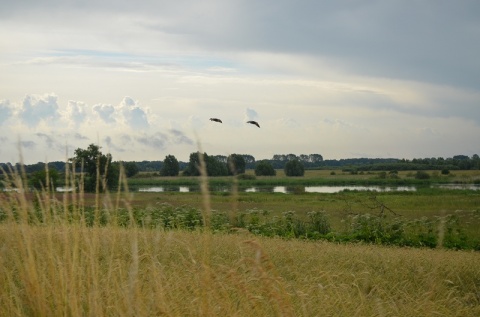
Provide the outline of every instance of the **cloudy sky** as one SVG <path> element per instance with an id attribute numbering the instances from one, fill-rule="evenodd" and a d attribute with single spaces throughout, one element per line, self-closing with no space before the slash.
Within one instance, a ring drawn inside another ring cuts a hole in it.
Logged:
<path id="1" fill-rule="evenodd" d="M 422 158 L 480 154 L 480 2 L 475 0 L 390 0 L 312 1 L 274 0 L 141 1 L 121 0 L 32 0 L 12 1 L 0 0 L 0 162 L 17 162 L 21 153 L 25 163 L 65 160 L 77 148 L 85 148 L 92 143 L 98 144 L 116 160 L 163 160 L 169 153 L 184 161 L 201 146 L 209 155 L 250 154 L 257 159 L 270 158 L 275 154 L 321 154 L 326 159 L 366 157 Z M 259 121 L 261 128 L 245 123 L 247 119 Z M 223 119 L 223 124 L 208 121 L 211 116 Z"/>

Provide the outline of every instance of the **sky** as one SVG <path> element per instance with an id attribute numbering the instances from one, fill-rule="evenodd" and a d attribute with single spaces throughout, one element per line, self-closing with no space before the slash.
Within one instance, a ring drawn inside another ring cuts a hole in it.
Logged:
<path id="1" fill-rule="evenodd" d="M 27 164 L 65 160 L 75 155 L 73 150 L 97 143 L 103 153 L 111 153 L 115 161 L 163 160 L 168 154 L 187 162 L 191 153 L 200 150 L 210 155 L 251 154 L 258 160 L 272 158 L 274 154 L 320 154 L 326 159 L 359 158 L 422 158 L 480 154 L 480 2 L 475 0 L 348 0 L 269 0 L 141 1 L 119 0 L 28 0 L 12 1 L 0 0 L 0 162 L 23 162 Z M 247 123 L 248 119 L 258 121 L 260 128 Z M 211 117 L 220 118 L 224 123 L 209 121 Z"/>

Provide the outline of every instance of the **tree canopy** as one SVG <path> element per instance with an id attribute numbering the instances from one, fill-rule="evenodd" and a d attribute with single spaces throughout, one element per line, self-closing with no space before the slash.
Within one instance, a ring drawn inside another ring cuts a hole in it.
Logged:
<path id="1" fill-rule="evenodd" d="M 276 172 L 271 163 L 267 160 L 258 161 L 255 167 L 255 175 L 258 176 L 275 176 L 276 174 Z"/>
<path id="2" fill-rule="evenodd" d="M 52 169 L 48 168 L 48 171 L 45 169 L 33 172 L 29 180 L 30 183 L 34 188 L 39 189 L 47 188 L 47 185 L 51 186 L 55 189 L 58 181 L 59 175 L 56 169 Z"/>
<path id="3" fill-rule="evenodd" d="M 160 175 L 163 176 L 178 176 L 179 172 L 179 163 L 175 156 L 171 155 L 167 155 L 163 161 L 163 165 L 160 171 Z"/>
<path id="4" fill-rule="evenodd" d="M 116 188 L 118 185 L 119 167 L 118 163 L 112 163 L 112 158 L 111 154 L 103 154 L 100 150 L 100 146 L 91 143 L 87 149 L 77 148 L 74 152 L 75 156 L 69 160 L 76 168 L 80 167 L 82 172 L 86 174 L 84 186 L 84 190 L 88 192 L 99 190 L 100 191 L 107 188 Z M 96 176 L 99 175 L 100 179 Z"/>
<path id="5" fill-rule="evenodd" d="M 284 169 L 286 177 L 287 176 L 303 176 L 304 174 L 304 167 L 302 163 L 298 160 L 296 159 L 292 159 L 294 160 L 289 161 L 286 163 Z"/>
<path id="6" fill-rule="evenodd" d="M 234 175 L 243 174 L 245 173 L 246 163 L 244 156 L 239 154 L 230 154 L 227 160 L 228 170 L 228 171 L 230 175 Z"/>
<path id="7" fill-rule="evenodd" d="M 219 161 L 216 157 L 212 156 L 208 156 L 208 153 L 203 153 L 203 158 L 206 165 L 207 175 L 210 176 L 224 176 L 228 175 L 228 170 L 226 164 Z M 196 151 L 198 152 L 191 153 L 189 162 L 183 173 L 184 176 L 199 176 L 200 174 L 199 168 L 200 164 L 200 152 Z"/>

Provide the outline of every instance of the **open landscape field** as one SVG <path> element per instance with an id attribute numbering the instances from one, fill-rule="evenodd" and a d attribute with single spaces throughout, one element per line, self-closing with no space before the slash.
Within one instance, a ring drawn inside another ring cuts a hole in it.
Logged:
<path id="1" fill-rule="evenodd" d="M 430 176 L 429 180 L 415 178 L 416 171 L 397 171 L 394 176 L 387 172 L 359 172 L 354 174 L 337 169 L 331 169 L 305 170 L 304 176 L 300 177 L 286 177 L 283 169 L 278 169 L 275 176 L 258 176 L 256 177 L 253 170 L 246 170 L 247 177 L 240 182 L 246 185 L 266 185 L 270 184 L 281 185 L 285 184 L 322 185 L 365 184 L 423 184 L 432 182 L 437 183 L 480 183 L 480 170 L 460 170 L 452 171 L 447 175 L 443 175 L 438 171 L 424 171 Z M 199 183 L 197 177 L 162 177 L 154 172 L 142 172 L 129 180 L 129 185 L 135 187 L 139 186 L 165 184 L 177 184 L 194 185 Z M 233 181 L 231 177 L 215 177 L 208 180 L 212 184 L 229 184 Z"/>
<path id="2" fill-rule="evenodd" d="M 473 240 L 478 239 L 480 195 L 479 191 L 426 188 L 410 192 L 388 192 L 348 191 L 336 193 L 306 193 L 301 191 L 291 194 L 237 191 L 243 181 L 230 178 L 231 191 L 206 193 L 198 192 L 138 192 L 133 190 L 94 194 L 70 192 L 61 193 L 13 191 L 2 193 L 0 204 L 3 219 L 0 225 L 0 315 L 11 316 L 133 316 L 433 316 L 477 316 L 480 311 L 480 255 L 476 250 L 447 250 L 441 242 L 435 247 L 399 247 L 374 241 L 357 243 L 289 236 L 269 235 L 264 225 L 273 219 L 295 231 L 291 225 L 302 219 L 307 223 L 312 211 L 321 212 L 330 225 L 331 232 L 344 232 L 366 214 L 373 215 L 367 222 L 381 220 L 386 224 L 399 219 L 420 226 L 430 226 L 436 239 L 446 240 L 449 228 L 461 231 L 463 237 Z M 243 214 L 246 226 L 214 230 L 216 216 L 221 214 L 236 220 L 228 224 L 239 224 L 238 215 Z M 152 223 L 166 211 L 171 212 L 162 221 L 179 221 L 175 213 L 194 217 L 192 221 L 200 226 L 188 227 L 186 218 L 174 225 L 170 222 Z M 156 186 L 171 180 L 159 178 Z M 87 212 L 93 217 L 90 223 Z M 287 178 L 277 175 L 287 183 Z"/>

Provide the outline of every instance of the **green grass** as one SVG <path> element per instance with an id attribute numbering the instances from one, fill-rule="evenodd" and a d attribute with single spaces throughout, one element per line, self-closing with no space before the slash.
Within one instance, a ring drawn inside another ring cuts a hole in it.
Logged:
<path id="1" fill-rule="evenodd" d="M 476 170 L 466 171 L 457 171 L 453 172 L 449 175 L 442 175 L 437 171 L 426 171 L 431 176 L 428 180 L 414 178 L 415 172 L 409 171 L 400 171 L 397 178 L 390 177 L 380 178 L 381 172 L 367 172 L 355 174 L 335 170 L 333 176 L 331 170 L 306 170 L 304 177 L 286 177 L 283 170 L 277 170 L 277 176 L 259 176 L 254 179 L 240 179 L 239 184 L 244 187 L 253 186 L 283 186 L 287 185 L 291 186 L 300 185 L 308 186 L 321 185 L 418 185 L 436 183 L 467 183 L 471 184 L 480 180 L 480 171 Z M 198 185 L 198 179 L 195 177 L 166 177 L 154 176 L 150 173 L 141 173 L 138 175 L 128 180 L 129 186 L 134 187 L 148 186 L 187 185 L 193 186 Z M 210 177 L 209 182 L 210 186 L 221 185 L 228 185 L 232 184 L 232 177 Z M 254 176 L 254 170 L 247 170 L 245 174 Z"/>

